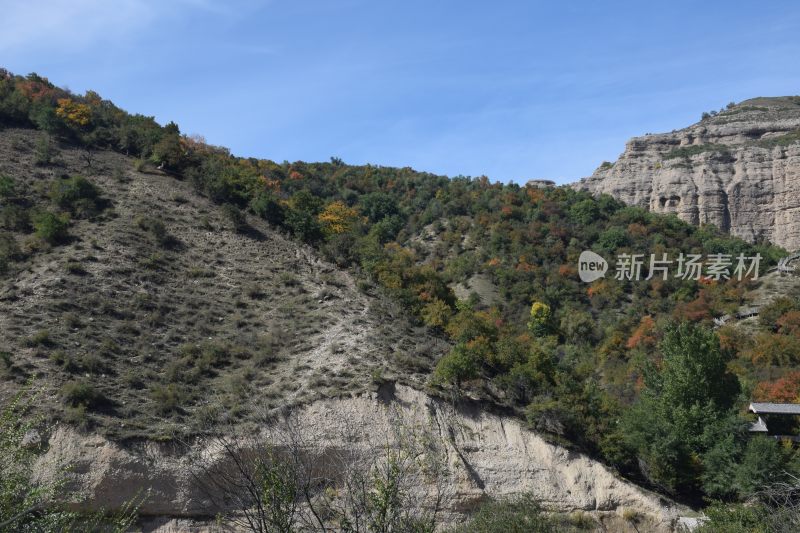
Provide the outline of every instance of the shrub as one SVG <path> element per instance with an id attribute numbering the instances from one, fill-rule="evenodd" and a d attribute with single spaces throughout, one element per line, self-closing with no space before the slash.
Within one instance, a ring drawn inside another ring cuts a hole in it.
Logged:
<path id="1" fill-rule="evenodd" d="M 262 287 L 254 283 L 249 285 L 245 288 L 245 292 L 249 298 L 256 300 L 260 300 L 264 299 L 267 295 L 264 291 Z"/>
<path id="2" fill-rule="evenodd" d="M 141 217 L 137 219 L 137 224 L 140 228 L 149 232 L 159 246 L 166 248 L 174 247 L 178 243 L 177 239 L 170 234 L 169 233 L 164 222 L 159 219 L 150 217 Z"/>
<path id="3" fill-rule="evenodd" d="M 65 384 L 62 388 L 62 394 L 65 404 L 71 407 L 83 407 L 90 410 L 103 406 L 108 400 L 106 396 L 89 383 L 72 381 Z"/>
<path id="4" fill-rule="evenodd" d="M 69 225 L 68 218 L 62 215 L 61 216 L 51 212 L 46 211 L 36 216 L 34 220 L 34 227 L 36 236 L 45 242 L 54 245 L 65 241 L 68 235 L 67 229 Z"/>
<path id="5" fill-rule="evenodd" d="M 71 373 L 77 373 L 80 369 L 80 365 L 72 355 L 59 350 L 54 352 L 50 356 L 50 360 L 66 372 Z"/>
<path id="6" fill-rule="evenodd" d="M 572 205 L 570 209 L 570 218 L 575 222 L 582 225 L 589 225 L 597 221 L 600 214 L 597 202 L 593 199 L 586 199 Z"/>
<path id="7" fill-rule="evenodd" d="M 664 157 L 665 160 L 670 159 L 681 158 L 688 159 L 695 155 L 708 152 L 729 155 L 730 150 L 727 146 L 719 144 L 703 144 L 701 145 L 694 145 L 676 148 L 667 153 Z"/>
<path id="8" fill-rule="evenodd" d="M 41 330 L 36 333 L 27 339 L 26 338 L 25 344 L 30 347 L 39 346 L 49 346 L 53 345 L 53 343 L 48 330 Z"/>
<path id="9" fill-rule="evenodd" d="M 6 271 L 10 262 L 18 258 L 20 254 L 20 251 L 15 239 L 10 235 L 0 231 L 0 274 Z"/>
<path id="10" fill-rule="evenodd" d="M 279 279 L 281 283 L 288 287 L 293 287 L 301 285 L 300 280 L 293 274 L 289 272 L 285 272 L 280 274 Z"/>
<path id="11" fill-rule="evenodd" d="M 151 396 L 156 405 L 158 412 L 163 415 L 173 412 L 178 410 L 181 399 L 180 391 L 175 383 L 170 383 L 166 385 L 159 384 L 153 387 L 151 391 Z"/>
<path id="12" fill-rule="evenodd" d="M 278 225 L 283 223 L 285 218 L 285 211 L 283 205 L 272 195 L 263 191 L 253 198 L 248 206 L 255 215 L 266 220 L 271 223 Z"/>
<path id="13" fill-rule="evenodd" d="M 538 503 L 529 495 L 524 495 L 519 497 L 503 501 L 490 501 L 481 505 L 465 525 L 448 530 L 452 533 L 546 533 L 559 531 L 556 523 L 544 513 Z"/>
<path id="14" fill-rule="evenodd" d="M 69 273 L 77 275 L 85 275 L 87 272 L 81 263 L 76 261 L 70 261 L 65 264 L 65 268 Z"/>
<path id="15" fill-rule="evenodd" d="M 16 186 L 15 182 L 12 177 L 5 175 L 0 175 L 0 198 L 7 199 L 14 197 L 16 190 Z"/>
<path id="16" fill-rule="evenodd" d="M 217 368 L 225 365 L 229 360 L 229 352 L 227 347 L 210 343 L 202 346 L 201 351 L 195 362 L 197 368 L 202 372 L 207 374 L 211 372 L 213 368 Z"/>
<path id="17" fill-rule="evenodd" d="M 30 213 L 27 209 L 19 205 L 9 204 L 0 208 L 0 227 L 2 227 L 9 230 L 27 232 L 30 228 Z"/>
<path id="18" fill-rule="evenodd" d="M 230 221 L 234 231 L 238 233 L 244 233 L 248 228 L 247 219 L 245 214 L 236 206 L 232 204 L 225 204 L 223 207 L 223 211 L 226 217 Z"/>
<path id="19" fill-rule="evenodd" d="M 466 348 L 465 344 L 462 343 L 454 347 L 451 352 L 441 358 L 437 364 L 435 371 L 434 380 L 453 383 L 457 386 L 463 381 L 476 378 L 479 370 L 479 361 L 477 361 L 474 353 Z"/>
<path id="20" fill-rule="evenodd" d="M 303 190 L 294 194 L 289 202 L 290 208 L 286 215 L 285 224 L 297 237 L 306 242 L 313 242 L 319 240 L 322 236 L 322 228 L 317 217 L 322 208 L 323 202 L 321 199 L 305 190 Z"/>
<path id="21" fill-rule="evenodd" d="M 758 318 L 759 322 L 762 326 L 774 331 L 778 330 L 778 321 L 782 316 L 791 311 L 799 310 L 800 307 L 794 299 L 786 297 L 781 297 L 776 299 L 767 305 L 760 309 Z"/>
<path id="22" fill-rule="evenodd" d="M 443 301 L 437 298 L 435 298 L 432 302 L 428 303 L 422 310 L 422 316 L 424 323 L 430 327 L 444 328 L 447 324 L 447 322 L 452 313 L 452 309 Z"/>
<path id="23" fill-rule="evenodd" d="M 74 215 L 80 218 L 90 217 L 102 210 L 102 204 L 99 189 L 85 178 L 81 176 L 75 176 L 71 178 L 57 180 L 52 184 L 50 195 L 53 202 L 61 208 L 69 211 Z"/>
<path id="24" fill-rule="evenodd" d="M 51 147 L 50 136 L 46 134 L 42 134 L 37 141 L 34 152 L 34 164 L 37 166 L 46 166 L 51 164 L 53 159 L 53 151 Z"/>

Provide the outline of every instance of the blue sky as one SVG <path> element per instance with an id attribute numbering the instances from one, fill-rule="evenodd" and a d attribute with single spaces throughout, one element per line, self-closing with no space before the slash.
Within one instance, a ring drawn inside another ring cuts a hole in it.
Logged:
<path id="1" fill-rule="evenodd" d="M 21 74 L 37 72 L 78 93 L 91 88 L 125 109 L 180 123 L 183 132 L 203 134 L 210 143 L 228 146 L 235 154 L 282 160 L 326 160 L 335 155 L 347 162 L 403 166 L 449 175 L 486 175 L 500 181 L 550 178 L 563 183 L 590 174 L 600 162 L 617 158 L 629 136 L 680 128 L 696 121 L 702 112 L 753 96 L 800 94 L 800 4 L 791 1 L 619 2 L 296 0 L 214 2 L 210 0 L 0 0 L 0 66 Z"/>

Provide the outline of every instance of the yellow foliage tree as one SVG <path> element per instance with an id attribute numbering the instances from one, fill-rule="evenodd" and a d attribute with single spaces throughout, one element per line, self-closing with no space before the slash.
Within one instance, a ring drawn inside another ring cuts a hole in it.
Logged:
<path id="1" fill-rule="evenodd" d="M 543 336 L 547 332 L 551 316 L 551 309 L 547 304 L 540 302 L 534 302 L 531 307 L 530 314 L 530 319 L 528 323 L 528 329 L 537 336 Z"/>
<path id="2" fill-rule="evenodd" d="M 324 231 L 329 234 L 340 234 L 350 231 L 359 219 L 359 214 L 357 210 L 349 207 L 340 201 L 334 201 L 326 206 L 324 210 L 318 215 L 318 219 L 322 226 Z"/>
<path id="3" fill-rule="evenodd" d="M 82 127 L 87 126 L 91 120 L 91 109 L 88 105 L 79 103 L 69 98 L 62 98 L 57 101 L 58 105 L 56 109 L 56 114 L 67 122 Z"/>
<path id="4" fill-rule="evenodd" d="M 453 310 L 445 302 L 438 298 L 435 298 L 423 308 L 421 313 L 424 323 L 431 327 L 435 327 L 444 328 L 447 324 Z"/>

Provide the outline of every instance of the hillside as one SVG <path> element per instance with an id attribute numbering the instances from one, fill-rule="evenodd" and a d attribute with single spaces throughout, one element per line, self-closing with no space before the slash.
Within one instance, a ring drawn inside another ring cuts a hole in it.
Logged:
<path id="1" fill-rule="evenodd" d="M 697 506 L 710 497 L 736 502 L 754 495 L 770 471 L 800 472 L 800 458 L 770 439 L 747 440 L 743 397 L 770 399 L 800 393 L 796 371 L 800 342 L 800 306 L 795 299 L 774 297 L 775 279 L 759 280 L 787 252 L 766 242 L 749 243 L 709 225 L 694 226 L 680 219 L 567 187 L 502 185 L 485 178 L 449 178 L 403 168 L 349 165 L 336 158 L 324 163 L 277 162 L 237 156 L 147 116 L 129 114 L 93 92 L 77 96 L 36 75 L 21 77 L 0 71 L 0 379 L 0 393 L 5 397 L 28 386 L 41 391 L 32 411 L 42 416 L 50 443 L 37 464 L 43 478 L 77 465 L 70 490 L 88 494 L 88 503 L 74 496 L 70 504 L 77 509 L 119 508 L 142 488 L 156 491 L 141 505 L 142 514 L 207 520 L 240 509 L 214 505 L 198 496 L 187 471 L 193 456 L 217 449 L 214 439 L 233 435 L 268 441 L 279 419 L 299 420 L 305 449 L 325 465 L 354 450 L 380 451 L 407 441 L 406 429 L 444 454 L 454 477 L 448 482 L 447 521 L 459 521 L 487 498 L 529 494 L 555 511 L 592 511 L 591 519 L 668 529 L 682 508 L 637 485 Z M 615 275 L 615 263 L 605 277 L 586 284 L 578 276 L 578 257 L 588 249 L 608 259 L 628 254 L 762 256 L 757 271 L 742 279 L 705 269 L 696 276 L 660 275 L 646 263 L 638 280 Z M 759 300 L 758 323 L 717 323 Z M 336 472 L 312 489 L 317 499 L 341 492 Z M 432 489 L 420 482 L 412 492 Z"/>
<path id="2" fill-rule="evenodd" d="M 13 355 L 5 375 L 18 381 L 37 375 L 46 386 L 44 404 L 77 425 L 98 428 L 118 437 L 171 435 L 176 432 L 198 432 L 223 413 L 243 423 L 254 409 L 268 409 L 364 391 L 372 386 L 373 376 L 392 376 L 421 385 L 436 359 L 448 349 L 445 341 L 410 323 L 398 307 L 366 286 L 359 290 L 353 277 L 322 259 L 312 248 L 294 241 L 257 218 L 249 217 L 248 227 L 237 232 L 224 212 L 197 194 L 190 185 L 156 171 L 135 171 L 133 159 L 107 151 L 95 153 L 89 169 L 79 148 L 52 143 L 49 165 L 35 164 L 35 147 L 42 137 L 32 130 L 11 129 L 0 133 L 0 174 L 14 179 L 13 205 L 37 205 L 49 201 L 50 185 L 66 176 L 85 175 L 108 204 L 99 214 L 75 220 L 64 243 L 53 246 L 19 238 L 22 248 L 37 248 L 28 259 L 12 265 L 0 288 L 2 351 Z M 100 395 L 91 411 L 63 405 L 73 384 L 89 386 Z M 164 236 L 151 228 L 162 223 Z"/>
<path id="3" fill-rule="evenodd" d="M 529 491 L 562 512 L 589 511 L 609 526 L 627 527 L 618 514 L 635 511 L 640 527 L 659 529 L 673 520 L 677 509 L 621 479 L 597 461 L 548 443 L 515 421 L 469 407 L 459 408 L 421 394 L 436 363 L 451 347 L 442 334 L 422 325 L 372 283 L 323 259 L 319 252 L 259 218 L 245 215 L 246 225 L 198 194 L 191 184 L 124 155 L 105 150 L 93 151 L 90 164 L 82 147 L 52 139 L 35 130 L 10 128 L 0 132 L 0 176 L 4 176 L 3 237 L 14 244 L 2 276 L 0 327 L 2 331 L 2 396 L 7 397 L 32 379 L 39 395 L 36 408 L 56 422 L 38 472 L 45 477 L 67 468 L 81 473 L 69 478 L 70 504 L 77 510 L 117 509 L 145 493 L 149 495 L 139 506 L 143 527 L 205 528 L 224 507 L 210 508 L 169 442 L 217 432 L 261 432 L 270 412 L 294 412 L 316 453 L 323 456 L 343 446 L 379 447 L 402 424 L 426 430 L 456 458 L 445 508 L 449 520 L 458 520 L 465 509 L 482 502 L 486 495 L 509 496 Z M 40 235 L 37 212 L 61 205 L 70 218 L 67 233 L 52 242 Z M 41 160 L 43 140 L 47 139 L 47 162 Z M 531 471 L 530 477 L 518 478 L 519 470 Z"/>
<path id="4" fill-rule="evenodd" d="M 800 194 L 800 96 L 750 99 L 704 116 L 697 124 L 669 133 L 651 134 L 631 139 L 619 159 L 613 163 L 603 163 L 593 174 L 574 185 L 577 189 L 609 194 L 629 204 L 643 207 L 657 213 L 673 213 L 693 224 L 709 223 L 751 242 L 768 241 L 792 250 L 800 249 Z"/>

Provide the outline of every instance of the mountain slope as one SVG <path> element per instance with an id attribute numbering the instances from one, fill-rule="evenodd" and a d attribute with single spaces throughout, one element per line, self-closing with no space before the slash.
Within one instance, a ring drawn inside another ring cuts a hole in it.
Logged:
<path id="1" fill-rule="evenodd" d="M 673 213 L 693 224 L 709 223 L 751 242 L 767 240 L 791 250 L 800 249 L 800 97 L 753 98 L 704 118 L 694 125 L 670 133 L 652 134 L 631 139 L 615 164 L 604 163 L 589 177 L 574 185 L 577 189 L 609 194 L 629 204 L 644 207 L 656 213 Z"/>
<path id="2" fill-rule="evenodd" d="M 94 495 L 93 506 L 125 494 L 126 487 L 169 479 L 180 489 L 164 511 L 157 496 L 144 507 L 151 513 L 185 513 L 182 479 L 149 466 L 190 460 L 174 437 L 200 443 L 233 430 L 258 437 L 281 414 L 319 410 L 302 432 L 360 422 L 339 413 L 359 415 L 372 439 L 389 440 L 383 421 L 388 412 L 419 410 L 459 476 L 471 504 L 484 497 L 528 488 L 556 507 L 621 512 L 637 489 L 598 464 L 597 458 L 642 484 L 689 502 L 705 497 L 746 498 L 759 479 L 745 485 L 701 475 L 707 471 L 736 472 L 748 448 L 739 411 L 739 392 L 754 382 L 785 374 L 797 363 L 799 307 L 788 301 L 768 311 L 753 340 L 737 337 L 738 331 L 713 332 L 714 318 L 737 313 L 760 282 L 702 275 L 649 276 L 647 263 L 636 280 L 608 274 L 588 285 L 578 275 L 579 256 L 588 249 L 608 258 L 625 254 L 721 254 L 762 257 L 762 275 L 786 251 L 729 237 L 712 226 L 699 227 L 603 196 L 561 187 L 491 183 L 487 178 L 449 178 L 402 168 L 348 165 L 335 158 L 326 163 L 276 162 L 236 156 L 147 117 L 129 114 L 91 92 L 77 96 L 35 75 L 0 73 L 0 294 L 5 311 L 0 316 L 0 393 L 14 391 L 32 379 L 43 392 L 40 410 L 65 427 L 52 434 L 51 449 L 81 463 L 75 485 Z M 663 394 L 654 377 L 669 356 L 670 375 L 697 374 L 669 382 L 689 389 Z M 694 428 L 714 427 L 730 446 L 714 449 L 719 439 L 699 439 Z M 637 510 L 658 515 L 668 507 L 644 496 Z M 444 402 L 452 406 L 454 420 L 443 423 Z M 354 440 L 335 441 L 330 450 L 346 450 Z M 688 364 L 699 354 L 711 364 Z M 533 456 L 554 453 L 558 461 Z"/>
<path id="3" fill-rule="evenodd" d="M 321 259 L 314 250 L 287 237 L 254 217 L 242 232 L 235 232 L 225 212 L 197 195 L 190 185 L 156 171 L 138 172 L 132 159 L 112 152 L 95 152 L 91 168 L 86 167 L 83 150 L 71 146 L 53 147 L 53 164 L 36 166 L 33 148 L 41 136 L 32 130 L 6 130 L 0 134 L 0 174 L 14 178 L 17 203 L 47 204 L 51 183 L 62 181 L 60 175 L 84 174 L 110 205 L 94 218 L 74 218 L 67 241 L 54 246 L 39 243 L 33 235 L 16 237 L 23 249 L 32 248 L 27 259 L 13 264 L 1 282 L 0 351 L 11 354 L 12 366 L 4 371 L 17 383 L 38 375 L 37 386 L 45 388 L 46 404 L 80 425 L 98 428 L 118 437 L 196 432 L 222 415 L 244 421 L 255 408 L 276 408 L 324 397 L 352 394 L 372 387 L 376 376 L 396 376 L 420 386 L 438 356 L 447 351 L 448 343 L 409 323 L 400 309 L 384 297 L 365 294 L 350 275 Z M 69 398 L 76 385 L 90 387 L 102 397 L 86 411 Z M 152 225 L 163 223 L 164 235 Z"/>

